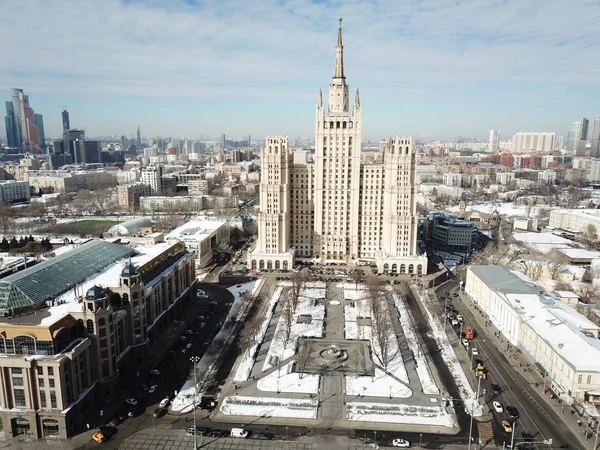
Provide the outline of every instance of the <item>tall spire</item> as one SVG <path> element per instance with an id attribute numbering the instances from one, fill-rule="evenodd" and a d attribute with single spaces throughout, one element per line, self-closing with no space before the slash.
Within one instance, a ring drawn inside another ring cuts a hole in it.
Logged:
<path id="1" fill-rule="evenodd" d="M 334 78 L 344 79 L 343 54 L 342 33 L 342 18 L 340 18 L 339 23 L 338 36 L 336 50 L 336 56 L 335 67 Z"/>

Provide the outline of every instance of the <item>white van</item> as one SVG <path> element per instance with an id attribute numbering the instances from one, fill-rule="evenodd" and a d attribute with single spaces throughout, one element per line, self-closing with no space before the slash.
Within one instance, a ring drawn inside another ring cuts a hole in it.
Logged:
<path id="1" fill-rule="evenodd" d="M 234 438 L 239 438 L 244 439 L 248 437 L 249 433 L 242 428 L 232 428 L 231 431 L 230 436 Z"/>

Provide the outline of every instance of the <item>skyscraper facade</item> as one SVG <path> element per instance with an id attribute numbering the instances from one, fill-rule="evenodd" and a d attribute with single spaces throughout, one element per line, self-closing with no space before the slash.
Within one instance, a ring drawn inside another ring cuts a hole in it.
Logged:
<path id="1" fill-rule="evenodd" d="M 498 153 L 500 144 L 500 132 L 497 130 L 491 130 L 490 133 L 489 145 L 488 150 L 491 153 Z"/>
<path id="2" fill-rule="evenodd" d="M 411 273 L 426 273 L 428 259 L 417 250 L 417 227 L 415 193 L 415 155 L 410 137 L 395 137 L 388 140 L 383 148 L 382 163 L 366 164 L 361 161 L 362 113 L 358 89 L 351 110 L 349 90 L 344 71 L 341 20 L 337 38 L 334 72 L 329 88 L 327 106 L 320 91 L 316 109 L 314 164 L 294 164 L 288 137 L 267 137 L 261 156 L 260 212 L 257 221 L 259 233 L 257 242 L 248 259 L 250 269 L 290 269 L 297 258 L 311 258 L 326 262 L 356 263 L 362 260 L 375 263 L 380 272 Z"/>
<path id="3" fill-rule="evenodd" d="M 44 127 L 43 120 L 43 116 L 40 114 L 35 113 L 34 116 L 35 125 L 37 126 L 39 134 L 39 139 L 40 147 L 43 151 L 44 150 L 46 145 Z"/>
<path id="4" fill-rule="evenodd" d="M 594 121 L 590 138 L 591 144 L 590 156 L 594 158 L 600 158 L 600 118 L 596 118 Z"/>
<path id="5" fill-rule="evenodd" d="M 42 115 L 36 114 L 30 106 L 28 96 L 24 94 L 22 89 L 11 88 L 12 103 L 6 102 L 6 113 L 5 121 L 6 131 L 10 146 L 16 147 L 28 152 L 40 152 L 45 142 L 40 139 L 40 137 L 44 139 L 43 122 Z"/>
<path id="6" fill-rule="evenodd" d="M 574 122 L 568 134 L 567 143 L 567 150 L 573 152 L 577 155 L 582 156 L 585 152 L 585 144 L 587 140 L 589 121 L 585 117 Z"/>

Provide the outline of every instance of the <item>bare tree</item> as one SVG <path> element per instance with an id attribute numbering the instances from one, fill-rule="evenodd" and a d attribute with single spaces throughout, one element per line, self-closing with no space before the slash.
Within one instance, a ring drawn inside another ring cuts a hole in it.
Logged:
<path id="1" fill-rule="evenodd" d="M 561 269 L 568 263 L 568 259 L 562 253 L 554 251 L 549 257 L 547 266 L 549 274 L 552 280 L 558 281 Z"/>
<path id="2" fill-rule="evenodd" d="M 293 303 L 289 295 L 287 295 L 282 306 L 281 313 L 283 320 L 283 331 L 284 337 L 283 342 L 285 348 L 285 344 L 286 346 L 290 337 L 293 324 L 294 310 Z"/>
<path id="3" fill-rule="evenodd" d="M 377 349 L 374 353 L 386 372 L 389 363 L 396 355 L 399 348 L 397 345 L 395 353 L 392 350 L 392 341 L 395 337 L 393 330 L 393 326 L 387 306 L 385 287 L 384 283 L 376 277 L 370 276 L 366 282 L 368 300 L 371 312 L 371 327 L 373 335 L 376 339 Z"/>
<path id="4" fill-rule="evenodd" d="M 580 299 L 583 303 L 590 303 L 594 301 L 598 296 L 599 292 L 597 288 L 593 283 L 587 283 L 582 285 L 576 289 L 576 293 L 579 295 Z"/>
<path id="5" fill-rule="evenodd" d="M 362 269 L 355 268 L 351 273 L 350 272 L 351 278 L 355 283 L 355 289 L 359 288 L 358 287 L 358 284 L 362 282 L 364 280 L 365 276 L 365 275 Z"/>
<path id="6" fill-rule="evenodd" d="M 255 314 L 252 314 L 244 323 L 239 342 L 243 350 L 249 349 L 253 346 L 258 343 L 261 325 L 267 311 L 268 302 L 257 299 L 257 302 L 261 302 Z"/>
<path id="7" fill-rule="evenodd" d="M 289 290 L 288 295 L 292 305 L 293 311 L 297 308 L 300 296 L 303 285 L 309 280 L 309 275 L 307 270 L 302 270 L 298 272 L 293 272 L 290 280 L 292 284 Z"/>
<path id="8" fill-rule="evenodd" d="M 0 203 L 0 232 L 4 235 L 9 235 L 15 232 L 15 214 L 14 209 L 9 206 L 9 205 L 4 203 Z"/>

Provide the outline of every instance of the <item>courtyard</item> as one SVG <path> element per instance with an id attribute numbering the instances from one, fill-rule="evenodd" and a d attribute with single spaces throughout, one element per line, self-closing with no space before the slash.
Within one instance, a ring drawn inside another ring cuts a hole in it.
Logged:
<path id="1" fill-rule="evenodd" d="M 291 280 L 277 281 L 268 298 L 264 299 L 260 312 L 248 320 L 243 331 L 241 352 L 228 380 L 224 385 L 219 400 L 219 407 L 211 415 L 211 420 L 249 423 L 264 418 L 284 421 L 294 419 L 294 423 L 312 426 L 318 421 L 328 421 L 331 425 L 359 428 L 393 423 L 408 430 L 447 433 L 458 431 L 455 415 L 450 402 L 443 400 L 444 389 L 435 368 L 428 359 L 411 315 L 402 298 L 391 286 L 380 283 L 365 283 L 310 281 L 295 276 Z"/>

